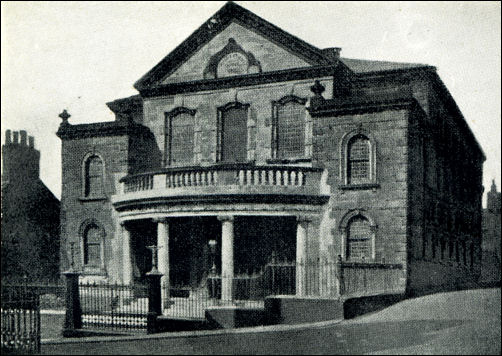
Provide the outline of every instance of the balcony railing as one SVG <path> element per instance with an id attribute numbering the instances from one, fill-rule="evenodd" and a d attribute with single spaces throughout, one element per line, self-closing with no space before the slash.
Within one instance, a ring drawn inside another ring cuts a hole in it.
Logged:
<path id="1" fill-rule="evenodd" d="M 121 187 L 118 194 L 114 197 L 114 202 L 123 202 L 129 199 L 154 198 L 162 196 L 168 197 L 172 196 L 197 195 L 266 194 L 284 194 L 311 195 L 315 196 L 320 194 L 322 169 L 318 168 L 295 166 L 261 166 L 237 164 L 230 164 L 205 167 L 191 167 L 169 168 L 153 172 L 143 173 L 127 176 L 121 179 Z"/>
<path id="2" fill-rule="evenodd" d="M 161 188 L 176 188 L 210 186 L 226 185 L 253 186 L 303 186 L 306 184 L 308 175 L 319 175 L 320 170 L 308 167 L 260 166 L 247 167 L 231 166 L 223 166 L 219 167 L 200 167 L 178 168 L 163 172 L 144 173 L 125 177 L 122 181 L 124 185 L 124 193 L 151 190 Z"/>

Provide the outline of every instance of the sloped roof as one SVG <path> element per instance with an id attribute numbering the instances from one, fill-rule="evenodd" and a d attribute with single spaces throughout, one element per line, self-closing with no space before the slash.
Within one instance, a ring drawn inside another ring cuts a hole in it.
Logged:
<path id="1" fill-rule="evenodd" d="M 245 26 L 259 33 L 271 41 L 279 44 L 307 61 L 313 65 L 326 65 L 334 63 L 325 52 L 290 34 L 253 13 L 234 3 L 229 1 L 217 12 L 155 66 L 134 84 L 134 87 L 139 90 L 147 88 L 153 85 L 159 80 L 171 73 L 176 69 L 187 59 L 229 25 L 231 21 L 236 21 Z"/>
<path id="2" fill-rule="evenodd" d="M 374 72 L 388 71 L 401 70 L 423 68 L 431 68 L 431 66 L 425 64 L 413 63 L 392 62 L 386 61 L 377 61 L 371 60 L 353 59 L 340 57 L 340 61 L 342 62 L 351 70 L 357 74 L 362 74 Z"/>

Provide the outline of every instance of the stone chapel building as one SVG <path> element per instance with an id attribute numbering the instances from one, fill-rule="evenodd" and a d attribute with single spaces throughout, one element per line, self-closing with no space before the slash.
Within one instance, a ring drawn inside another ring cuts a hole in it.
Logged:
<path id="1" fill-rule="evenodd" d="M 475 280 L 480 273 L 482 166 L 485 156 L 456 104 L 433 66 L 343 58 L 340 48 L 316 48 L 230 1 L 133 85 L 139 94 L 107 103 L 116 116 L 116 121 L 73 125 L 65 112 L 57 134 L 62 141 L 61 255 L 66 270 L 71 260 L 87 279 L 138 284 L 153 265 L 148 246 L 159 245 L 159 268 L 170 285 L 200 285 L 212 267 L 211 248 L 215 248 L 215 272 L 229 278 L 239 271 L 262 268 L 272 256 L 300 264 L 311 260 L 340 261 L 371 266 L 400 264 L 399 291 L 412 293 L 433 289 L 452 289 Z M 336 295 L 336 290 L 308 291 L 297 281 L 296 294 Z M 222 295 L 232 290 L 232 277 L 223 281 Z"/>

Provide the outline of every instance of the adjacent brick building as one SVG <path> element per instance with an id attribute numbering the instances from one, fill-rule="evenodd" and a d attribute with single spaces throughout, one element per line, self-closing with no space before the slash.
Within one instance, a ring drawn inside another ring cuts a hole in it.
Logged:
<path id="1" fill-rule="evenodd" d="M 2 235 L 1 239 L 2 257 L 2 265 L 1 272 L 2 278 L 11 279 L 18 279 L 25 276 L 32 280 L 47 280 L 59 278 L 59 260 L 60 208 L 59 201 L 39 178 L 40 166 L 40 152 L 35 149 L 33 136 L 28 136 L 25 130 L 11 132 L 7 130 L 5 134 L 5 143 L 2 147 Z"/>
<path id="2" fill-rule="evenodd" d="M 398 290 L 411 293 L 434 289 L 453 289 L 475 281 L 480 273 L 482 169 L 484 153 L 433 66 L 342 58 L 339 48 L 317 49 L 230 1 L 134 85 L 140 94 L 106 104 L 116 115 L 116 121 L 72 126 L 65 114 L 58 132 L 63 154 L 62 223 L 63 255 L 68 255 L 68 244 L 75 243 L 74 261 L 88 278 L 138 284 L 152 265 L 147 245 L 159 245 L 159 268 L 171 284 L 201 285 L 211 266 L 211 246 L 216 246 L 216 273 L 232 277 L 236 271 L 262 267 L 272 254 L 300 265 L 308 261 L 334 261 L 361 266 L 399 265 Z M 297 295 L 337 296 L 341 289 L 336 275 L 299 270 L 296 275 Z M 326 282 L 323 288 L 303 284 L 310 274 Z M 231 292 L 232 278 L 224 279 L 222 295 Z"/>

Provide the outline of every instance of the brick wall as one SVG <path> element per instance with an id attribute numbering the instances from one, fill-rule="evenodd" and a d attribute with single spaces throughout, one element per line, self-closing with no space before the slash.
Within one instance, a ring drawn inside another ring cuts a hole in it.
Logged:
<path id="1" fill-rule="evenodd" d="M 354 115 L 343 115 L 335 117 L 322 117 L 313 119 L 313 157 L 315 162 L 325 167 L 328 172 L 327 182 L 331 190 L 331 197 L 327 207 L 328 211 L 323 221 L 330 226 L 322 226 L 321 245 L 326 249 L 332 248 L 335 253 L 343 255 L 342 248 L 342 234 L 340 230 L 340 224 L 345 215 L 351 211 L 358 209 L 373 220 L 377 226 L 375 240 L 375 261 L 382 261 L 406 264 L 406 231 L 407 159 L 407 132 L 408 114 L 406 110 L 387 111 Z M 380 185 L 376 188 L 358 189 L 343 189 L 339 186 L 344 184 L 341 175 L 341 149 L 342 139 L 344 135 L 359 128 L 371 136 L 372 144 L 376 145 L 376 182 Z"/>
<path id="2" fill-rule="evenodd" d="M 239 88 L 234 88 L 226 90 L 216 90 L 204 92 L 181 94 L 169 97 L 151 98 L 144 98 L 144 123 L 153 133 L 159 151 L 163 152 L 165 143 L 165 113 L 181 106 L 196 110 L 195 117 L 195 164 L 209 165 L 216 161 L 216 144 L 217 108 L 236 100 L 244 104 L 250 104 L 248 120 L 248 160 L 263 164 L 271 157 L 272 117 L 272 101 L 277 100 L 289 95 L 294 95 L 308 99 L 312 94 L 310 90 L 313 80 L 303 80 Z M 325 97 L 329 98 L 332 94 L 332 80 L 325 78 L 321 81 L 326 88 Z M 310 156 L 311 142 L 306 142 L 306 156 Z M 307 130 L 312 130 L 307 113 L 305 117 Z"/>
<path id="3" fill-rule="evenodd" d="M 112 217 L 113 208 L 110 202 L 110 196 L 116 193 L 116 179 L 126 174 L 128 169 L 128 136 L 109 136 L 107 137 L 97 137 L 63 140 L 62 147 L 62 184 L 61 215 L 62 225 L 61 229 L 62 243 L 61 257 L 62 261 L 61 269 L 65 270 L 69 268 L 70 250 L 70 243 L 74 241 L 74 258 L 75 266 L 80 267 L 82 263 L 81 249 L 82 237 L 79 231 L 84 222 L 93 219 L 104 229 L 105 235 L 104 240 L 105 268 L 109 268 L 108 263 L 113 261 L 111 251 L 112 241 L 115 237 L 115 231 L 116 227 Z M 104 184 L 104 194 L 103 199 L 84 199 L 83 194 L 83 172 L 82 168 L 84 159 L 89 153 L 98 154 L 103 160 L 105 169 Z M 104 272 L 92 270 L 98 274 Z"/>

